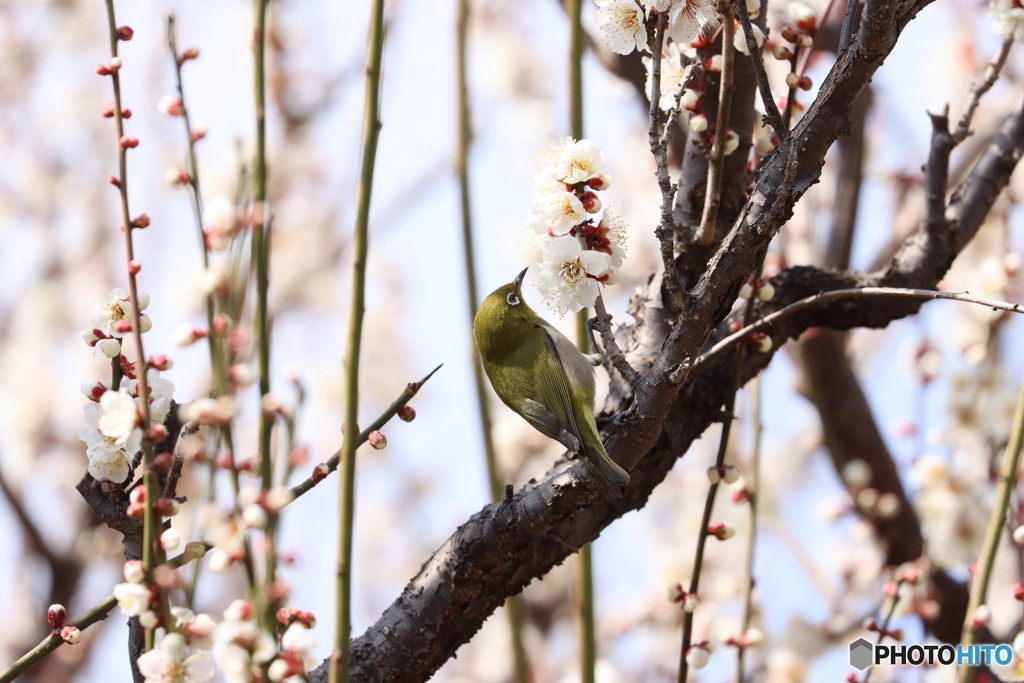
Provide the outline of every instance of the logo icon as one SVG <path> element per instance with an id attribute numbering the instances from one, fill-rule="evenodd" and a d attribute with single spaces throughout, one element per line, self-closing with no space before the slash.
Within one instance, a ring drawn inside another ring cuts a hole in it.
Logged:
<path id="1" fill-rule="evenodd" d="M 863 671 L 872 664 L 873 654 L 873 645 L 867 640 L 863 638 L 862 637 L 850 644 L 850 648 L 849 661 L 850 665 L 860 671 Z"/>

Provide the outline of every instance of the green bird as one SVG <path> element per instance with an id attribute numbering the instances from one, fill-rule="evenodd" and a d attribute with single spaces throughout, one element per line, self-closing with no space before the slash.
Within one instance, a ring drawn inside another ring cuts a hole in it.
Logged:
<path id="1" fill-rule="evenodd" d="M 521 288 L 526 268 L 512 282 L 496 289 L 482 303 L 475 316 L 473 327 L 475 340 L 486 374 L 500 399 L 536 429 L 582 457 L 590 470 L 600 476 L 617 495 L 622 495 L 630 478 L 627 472 L 612 460 L 602 444 L 593 414 L 595 395 L 595 372 L 590 360 L 570 340 L 540 317 L 523 300 Z"/>

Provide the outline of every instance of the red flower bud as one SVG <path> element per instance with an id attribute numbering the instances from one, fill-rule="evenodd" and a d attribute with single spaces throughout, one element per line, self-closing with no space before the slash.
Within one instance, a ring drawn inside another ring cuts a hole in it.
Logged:
<path id="1" fill-rule="evenodd" d="M 47 614 L 47 619 L 48 623 L 52 629 L 58 629 L 63 626 L 66 616 L 66 611 L 63 605 L 58 604 L 54 604 L 49 607 Z"/>

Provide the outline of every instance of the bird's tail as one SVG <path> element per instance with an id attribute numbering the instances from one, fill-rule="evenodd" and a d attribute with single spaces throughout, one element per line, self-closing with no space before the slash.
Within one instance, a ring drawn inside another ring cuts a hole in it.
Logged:
<path id="1" fill-rule="evenodd" d="M 616 496 L 620 497 L 624 495 L 626 486 L 630 480 L 629 474 L 621 467 L 611 459 L 599 440 L 596 444 L 585 444 L 582 455 L 584 461 L 590 470 L 604 480 Z"/>

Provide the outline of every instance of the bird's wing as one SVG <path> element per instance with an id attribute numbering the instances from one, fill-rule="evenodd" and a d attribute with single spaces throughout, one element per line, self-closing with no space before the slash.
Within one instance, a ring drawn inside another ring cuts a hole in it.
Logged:
<path id="1" fill-rule="evenodd" d="M 558 349 L 557 338 L 548 326 L 542 324 L 541 330 L 544 334 L 544 353 L 539 360 L 535 376 L 536 388 L 536 399 L 558 422 L 559 434 L 552 436 L 575 452 L 579 452 L 581 440 L 580 433 L 575 420 L 572 404 L 572 396 L 570 383 Z"/>

